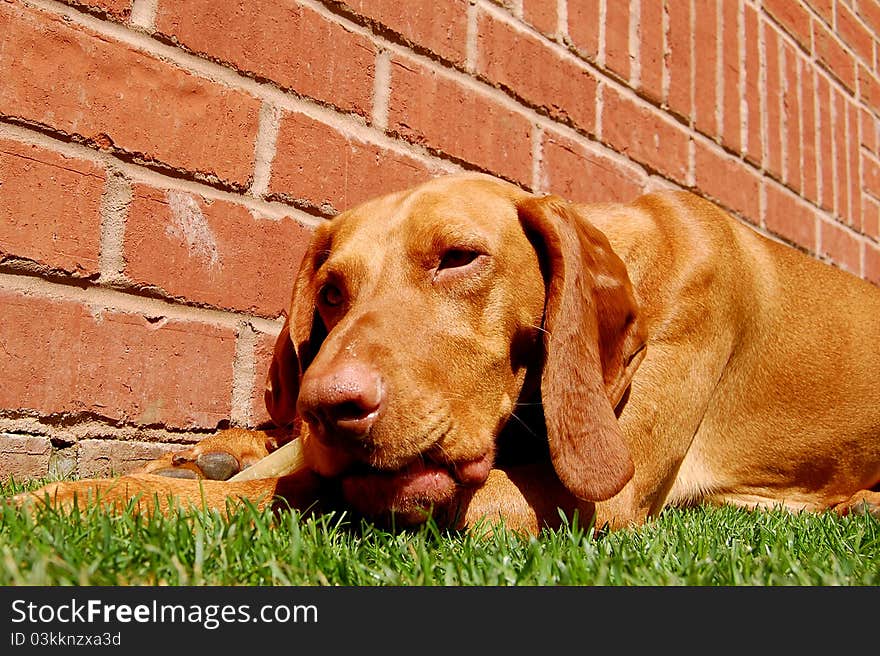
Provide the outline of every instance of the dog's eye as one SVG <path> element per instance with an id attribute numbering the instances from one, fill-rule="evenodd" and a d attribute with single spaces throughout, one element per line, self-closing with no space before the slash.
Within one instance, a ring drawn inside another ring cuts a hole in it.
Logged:
<path id="1" fill-rule="evenodd" d="M 458 268 L 468 265 L 481 255 L 478 251 L 460 248 L 453 248 L 444 252 L 438 266 L 438 270 Z"/>
<path id="2" fill-rule="evenodd" d="M 321 287 L 319 294 L 320 299 L 325 306 L 336 307 L 342 304 L 344 297 L 343 292 L 335 285 L 328 283 Z"/>

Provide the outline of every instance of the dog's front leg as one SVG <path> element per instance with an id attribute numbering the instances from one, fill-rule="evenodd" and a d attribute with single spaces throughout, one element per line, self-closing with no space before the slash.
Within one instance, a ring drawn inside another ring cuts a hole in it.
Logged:
<path id="1" fill-rule="evenodd" d="M 175 478 L 192 479 L 202 479 L 224 481 L 266 457 L 284 443 L 290 439 L 290 435 L 280 431 L 270 431 L 235 429 L 228 429 L 207 437 L 189 448 L 163 456 L 147 464 L 135 474 L 150 474 Z"/>
<path id="2" fill-rule="evenodd" d="M 461 505 L 459 526 L 470 528 L 489 528 L 495 524 L 501 523 L 508 529 L 536 534 L 543 528 L 556 528 L 562 523 L 562 514 L 570 520 L 577 514 L 581 526 L 590 523 L 594 510 L 594 504 L 576 498 L 563 486 L 549 462 L 491 470 L 486 482 L 466 495 Z"/>

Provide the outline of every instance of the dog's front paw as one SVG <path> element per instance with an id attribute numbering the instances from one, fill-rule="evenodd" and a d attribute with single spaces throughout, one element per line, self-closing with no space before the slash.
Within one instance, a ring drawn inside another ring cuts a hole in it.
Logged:
<path id="1" fill-rule="evenodd" d="M 241 465 L 236 457 L 226 451 L 214 451 L 199 453 L 193 449 L 172 455 L 171 466 L 158 466 L 145 468 L 143 472 L 168 477 L 190 479 L 227 480 L 241 470 Z"/>
<path id="2" fill-rule="evenodd" d="M 162 457 L 147 464 L 139 473 L 143 473 L 175 478 L 225 481 L 266 456 L 278 447 L 276 436 L 262 431 L 250 431 L 238 429 L 230 429 L 208 437 L 189 449 Z"/>
<path id="3" fill-rule="evenodd" d="M 880 518 L 880 491 L 870 490 L 861 490 L 844 502 L 837 504 L 834 508 L 840 515 L 863 515 L 867 514 L 875 517 Z"/>

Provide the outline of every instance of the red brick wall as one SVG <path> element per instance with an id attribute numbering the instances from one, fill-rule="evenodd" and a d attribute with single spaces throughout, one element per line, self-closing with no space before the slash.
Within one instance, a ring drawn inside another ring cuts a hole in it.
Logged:
<path id="1" fill-rule="evenodd" d="M 84 475 L 123 471 L 177 443 L 189 443 L 225 424 L 251 426 L 267 419 L 261 393 L 272 345 L 310 229 L 325 218 L 371 196 L 462 168 L 488 171 L 536 191 L 552 191 L 578 201 L 625 199 L 658 187 L 684 187 L 711 198 L 756 227 L 869 280 L 880 284 L 880 1 L 872 0 L 255 0 L 0 0 L 0 477 L 72 472 Z"/>

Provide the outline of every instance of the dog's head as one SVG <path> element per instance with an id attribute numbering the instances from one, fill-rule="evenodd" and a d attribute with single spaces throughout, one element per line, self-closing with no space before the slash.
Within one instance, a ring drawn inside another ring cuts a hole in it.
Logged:
<path id="1" fill-rule="evenodd" d="M 481 486 L 493 466 L 498 438 L 532 378 L 539 380 L 550 458 L 561 481 L 576 497 L 602 500 L 616 494 L 634 473 L 613 409 L 629 383 L 644 346 L 626 268 L 600 232 L 579 217 L 573 207 L 556 198 L 537 198 L 489 177 L 468 175 L 436 179 L 417 188 L 374 200 L 342 214 L 317 229 L 296 279 L 289 318 L 277 342 L 265 398 L 272 418 L 279 426 L 301 421 L 301 439 L 306 462 L 317 474 L 340 482 L 345 502 L 366 515 L 381 516 L 393 511 L 402 522 L 423 520 L 427 508 L 450 510 L 462 496 L 461 489 Z"/>

